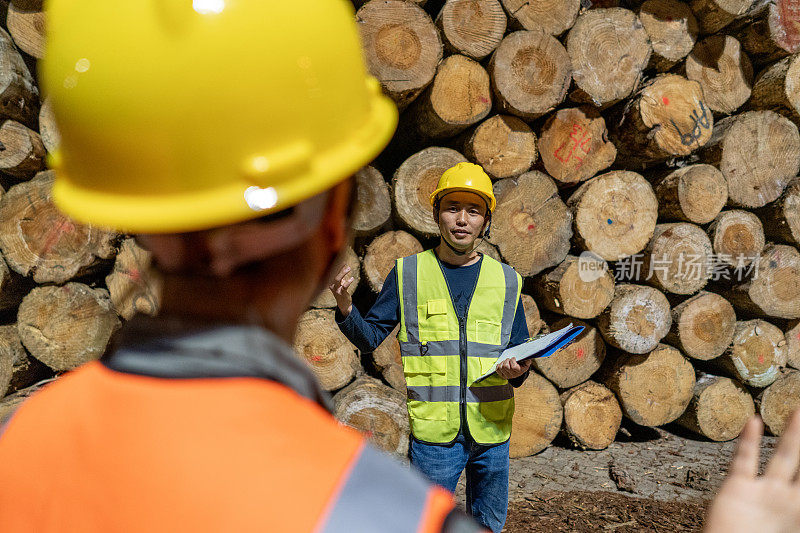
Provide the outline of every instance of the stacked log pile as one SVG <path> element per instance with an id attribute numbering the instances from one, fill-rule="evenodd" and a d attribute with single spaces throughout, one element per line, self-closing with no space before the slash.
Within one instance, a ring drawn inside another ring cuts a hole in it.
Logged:
<path id="1" fill-rule="evenodd" d="M 356 307 L 367 312 L 397 259 L 436 245 L 439 236 L 427 199 L 444 169 L 466 160 L 482 165 L 493 180 L 498 201 L 490 237 L 481 242 L 480 250 L 513 266 L 525 279 L 523 299 L 531 335 L 578 322 L 587 328 L 572 346 L 536 363 L 530 379 L 518 390 L 512 451 L 515 456 L 537 453 L 560 434 L 577 447 L 599 450 L 613 441 L 622 419 L 648 427 L 675 423 L 713 441 L 734 439 L 750 414 L 758 410 L 776 435 L 798 401 L 800 358 L 800 105 L 800 14 L 793 1 L 717 0 L 625 0 L 599 5 L 575 0 L 528 2 L 520 0 L 353 1 L 369 69 L 401 110 L 400 126 L 388 148 L 358 175 L 353 246 L 341 257 L 355 275 L 351 287 Z M 35 59 L 40 57 L 44 15 L 36 0 L 15 0 L 6 5 L 0 81 L 0 173 L 3 189 L 0 199 L 0 312 L 6 321 L 0 330 L 0 387 L 14 402 L 25 396 L 24 388 L 101 354 L 115 328 L 137 313 L 157 313 L 159 301 L 158 279 L 149 272 L 149 258 L 131 239 L 74 224 L 52 208 L 44 155 L 58 145 L 58 131 L 46 102 L 42 102 L 35 82 Z M 403 402 L 405 387 L 398 344 L 393 332 L 372 354 L 360 354 L 337 330 L 332 296 L 321 293 L 300 321 L 295 346 L 335 398 L 337 416 L 395 454 L 404 454 L 408 428 Z"/>

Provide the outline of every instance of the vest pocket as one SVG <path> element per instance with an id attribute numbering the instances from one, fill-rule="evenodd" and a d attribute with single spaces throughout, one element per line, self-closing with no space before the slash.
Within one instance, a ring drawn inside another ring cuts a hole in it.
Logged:
<path id="1" fill-rule="evenodd" d="M 447 420 L 447 415 L 448 411 L 446 403 L 436 402 L 428 402 L 412 400 L 408 400 L 407 404 L 409 416 L 414 419 L 429 420 L 435 420 L 442 421 Z"/>
<path id="2" fill-rule="evenodd" d="M 425 301 L 425 304 L 418 306 L 419 327 L 421 333 L 426 331 L 431 332 L 449 332 L 450 328 L 448 317 L 448 301 L 444 299 L 434 299 Z"/>
<path id="3" fill-rule="evenodd" d="M 409 399 L 415 396 L 414 389 L 417 389 L 422 397 L 431 396 L 434 387 L 445 387 L 447 377 L 447 357 L 441 356 L 414 356 L 403 358 L 404 372 L 407 385 L 409 389 L 409 397 L 407 404 L 410 418 L 428 420 L 447 420 L 447 402 L 426 401 L 417 399 Z"/>
<path id="4" fill-rule="evenodd" d="M 479 343 L 499 345 L 501 342 L 501 324 L 502 323 L 482 320 L 476 320 L 475 325 L 475 341 Z"/>

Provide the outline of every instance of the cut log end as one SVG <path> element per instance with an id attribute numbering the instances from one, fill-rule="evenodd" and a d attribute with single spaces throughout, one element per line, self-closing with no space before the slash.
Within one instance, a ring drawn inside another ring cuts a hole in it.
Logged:
<path id="1" fill-rule="evenodd" d="M 597 325 L 605 340 L 613 346 L 633 354 L 642 354 L 653 351 L 670 330 L 672 320 L 669 303 L 665 295 L 655 288 L 631 284 L 616 284 L 613 301 L 598 317 Z"/>
<path id="2" fill-rule="evenodd" d="M 584 326 L 585 330 L 570 344 L 548 357 L 533 359 L 533 367 L 546 377 L 558 387 L 563 389 L 573 387 L 589 379 L 600 367 L 605 358 L 606 352 L 605 344 L 597 330 L 590 325 L 579 320 L 568 318 L 563 318 L 554 323 L 550 329 L 557 330 L 565 327 L 570 323 L 577 325 Z"/>
<path id="3" fill-rule="evenodd" d="M 800 406 L 800 372 L 788 369 L 782 372 L 775 382 L 762 392 L 759 398 L 759 409 L 762 420 L 770 433 L 776 436 L 782 435 L 785 430 L 791 416 Z"/>
<path id="4" fill-rule="evenodd" d="M 677 420 L 678 424 L 714 441 L 728 441 L 737 437 L 740 433 L 749 419 L 754 415 L 755 409 L 753 399 L 745 388 L 740 384 L 728 378 L 702 374 L 695 384 L 692 399 L 684 414 Z"/>
<path id="5" fill-rule="evenodd" d="M 608 447 L 614 439 L 621 424 L 622 412 L 615 396 L 609 389 L 599 383 L 588 381 L 565 392 L 561 395 L 564 412 L 564 432 L 573 444 L 582 449 L 602 450 Z"/>
<path id="6" fill-rule="evenodd" d="M 563 410 L 559 397 L 557 389 L 543 377 L 532 372 L 523 385 L 515 390 L 515 410 L 513 420 L 513 431 L 511 436 L 509 453 L 512 458 L 529 456 L 544 450 L 556 437 L 560 429 L 563 418 Z"/>
<path id="7" fill-rule="evenodd" d="M 372 291 L 378 293 L 382 289 L 384 281 L 395 265 L 396 260 L 402 257 L 406 257 L 423 251 L 422 246 L 416 238 L 403 231 L 394 231 L 385 233 L 375 238 L 369 245 L 363 261 L 363 272 Z"/>
<path id="8" fill-rule="evenodd" d="M 350 383 L 360 370 L 360 363 L 354 348 L 339 329 L 334 318 L 334 312 L 330 310 L 313 309 L 303 314 L 298 322 L 294 343 L 296 353 L 310 365 L 321 385 L 326 390 L 331 391 L 339 389 Z"/>
<path id="9" fill-rule="evenodd" d="M 703 291 L 672 308 L 672 324 L 670 332 L 664 342 L 675 345 L 687 356 L 694 359 L 705 360 L 713 359 L 721 355 L 730 344 L 733 338 L 736 320 L 736 316 L 733 306 L 721 296 L 713 293 Z"/>

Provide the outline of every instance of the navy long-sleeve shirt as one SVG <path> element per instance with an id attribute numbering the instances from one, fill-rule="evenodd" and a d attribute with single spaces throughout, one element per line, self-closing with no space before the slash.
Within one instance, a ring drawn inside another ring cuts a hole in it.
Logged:
<path id="1" fill-rule="evenodd" d="M 400 306 L 396 268 L 393 268 L 386 279 L 376 301 L 367 314 L 363 317 L 356 307 L 352 306 L 350 314 L 345 318 L 336 308 L 336 320 L 342 332 L 361 352 L 370 353 L 393 331 L 400 321 Z M 454 308 L 458 316 L 462 317 L 466 314 L 471 296 L 475 287 L 483 257 L 473 265 L 461 266 L 453 265 L 440 261 L 449 287 L 452 293 Z M 517 305 L 508 348 L 524 343 L 529 335 L 524 312 L 520 298 Z M 527 373 L 508 381 L 515 387 L 519 387 L 527 377 Z"/>

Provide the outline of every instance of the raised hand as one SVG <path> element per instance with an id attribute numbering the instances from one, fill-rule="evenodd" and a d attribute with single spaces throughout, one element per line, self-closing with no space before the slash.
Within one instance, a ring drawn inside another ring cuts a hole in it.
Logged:
<path id="1" fill-rule="evenodd" d="M 348 290 L 349 286 L 353 283 L 354 277 L 350 275 L 351 268 L 347 265 L 343 265 L 340 269 L 329 288 L 333 294 L 340 312 L 345 316 L 348 316 L 352 308 L 352 298 Z"/>
<path id="2" fill-rule="evenodd" d="M 800 531 L 800 484 L 796 476 L 800 459 L 800 409 L 794 414 L 762 476 L 757 475 L 759 462 L 760 446 L 763 424 L 756 416 L 748 422 L 740 436 L 736 452 L 731 462 L 729 472 L 709 510 L 705 528 L 706 533 L 784 533 Z"/>

